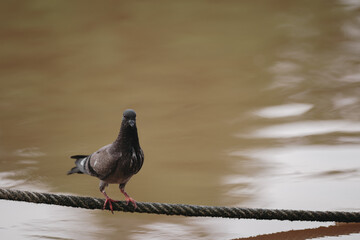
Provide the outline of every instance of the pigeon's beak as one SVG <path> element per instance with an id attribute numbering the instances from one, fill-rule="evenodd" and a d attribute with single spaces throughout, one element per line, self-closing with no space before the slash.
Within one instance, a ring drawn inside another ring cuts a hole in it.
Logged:
<path id="1" fill-rule="evenodd" d="M 128 120 L 128 124 L 132 127 L 136 126 L 135 125 L 135 120 Z"/>

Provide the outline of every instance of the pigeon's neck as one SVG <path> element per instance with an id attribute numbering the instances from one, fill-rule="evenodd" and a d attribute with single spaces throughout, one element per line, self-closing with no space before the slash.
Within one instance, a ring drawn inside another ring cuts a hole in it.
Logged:
<path id="1" fill-rule="evenodd" d="M 136 126 L 132 127 L 122 125 L 119 134 L 117 138 L 113 143 L 113 147 L 116 152 L 130 151 L 134 148 L 136 149 L 140 148 L 139 143 L 138 135 Z"/>

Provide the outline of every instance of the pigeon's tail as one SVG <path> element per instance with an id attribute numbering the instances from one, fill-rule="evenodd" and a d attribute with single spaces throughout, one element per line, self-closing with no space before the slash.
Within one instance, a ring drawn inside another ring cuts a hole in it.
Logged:
<path id="1" fill-rule="evenodd" d="M 83 172 L 81 172 L 79 168 L 77 166 L 75 167 L 74 167 L 70 170 L 67 172 L 67 176 L 68 175 L 76 173 L 83 174 Z"/>
<path id="2" fill-rule="evenodd" d="M 89 156 L 87 155 L 73 155 L 75 156 L 71 156 L 71 158 L 76 159 L 75 164 L 76 166 L 72 168 L 72 169 L 67 172 L 67 176 L 68 175 L 76 173 L 81 174 L 86 173 L 87 175 L 87 172 L 85 168 L 87 161 L 89 161 Z"/>

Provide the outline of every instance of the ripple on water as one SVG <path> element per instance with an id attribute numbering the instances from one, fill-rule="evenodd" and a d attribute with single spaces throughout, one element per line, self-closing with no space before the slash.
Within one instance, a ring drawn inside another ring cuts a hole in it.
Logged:
<path id="1" fill-rule="evenodd" d="M 360 197 L 360 192 L 356 191 L 360 177 L 360 164 L 359 160 L 360 152 L 360 145 L 355 144 L 351 145 L 337 145 L 339 146 L 321 145 L 298 146 L 264 149 L 259 149 L 246 152 L 242 151 L 233 151 L 230 155 L 250 158 L 257 162 L 261 166 L 265 165 L 268 166 L 256 180 L 255 187 L 262 190 L 257 193 L 262 202 L 261 204 L 273 208 L 292 208 L 297 207 L 305 209 L 334 209 L 338 210 L 347 209 L 352 209 L 358 205 L 358 200 Z"/>
<path id="2" fill-rule="evenodd" d="M 26 157 L 30 157 L 34 158 L 39 157 L 46 155 L 45 153 L 40 151 L 38 147 L 27 147 L 29 148 L 24 148 L 16 150 L 15 153 L 16 156 Z"/>
<path id="3" fill-rule="evenodd" d="M 86 239 L 97 239 L 96 234 L 101 233 L 105 233 L 112 230 L 105 227 L 100 228 L 98 221 L 94 218 L 93 214 L 86 210 L 81 209 L 74 211 L 73 208 L 67 208 L 59 206 L 12 201 L 1 200 L 0 211 L 2 215 L 7 217 L 0 218 L 1 236 L 12 239 L 27 239 L 32 238 L 36 239 L 40 238 L 55 239 L 77 239 L 80 235 Z M 24 170 L 16 170 L 18 171 L 0 172 L 0 186 L 4 188 L 14 188 L 21 190 L 43 192 L 49 192 L 51 188 L 44 183 L 37 181 L 32 181 L 27 179 L 28 171 Z"/>
<path id="4" fill-rule="evenodd" d="M 360 132 L 360 122 L 344 120 L 331 120 L 323 121 L 305 121 L 289 123 L 275 125 L 257 130 L 250 136 L 260 138 L 286 138 L 303 137 L 307 136 L 316 135 L 327 134 L 336 132 L 355 133 Z"/>
<path id="5" fill-rule="evenodd" d="M 261 117 L 266 118 L 278 118 L 296 116 L 301 115 L 305 113 L 310 110 L 314 106 L 311 104 L 296 103 L 293 103 L 289 104 L 275 106 L 267 107 L 255 112 L 255 114 Z"/>
<path id="6" fill-rule="evenodd" d="M 355 144 L 353 145 L 343 145 L 335 146 L 321 145 L 299 146 L 275 148 L 251 151 L 247 152 L 235 151 L 229 154 L 233 156 L 245 156 L 265 162 L 271 163 L 273 170 L 276 170 L 278 176 L 283 174 L 288 176 L 292 174 L 300 174 L 308 176 L 316 173 L 321 174 L 334 174 L 339 175 L 344 174 L 346 175 L 356 173 L 360 167 L 358 156 L 360 156 L 360 145 Z"/>
<path id="7" fill-rule="evenodd" d="M 0 172 L 0 186 L 4 188 L 15 188 L 21 190 L 34 191 L 38 191 L 42 192 L 49 191 L 50 189 L 46 184 L 39 181 L 31 180 L 30 181 L 28 177 L 29 175 L 29 171 L 27 170 L 14 170 L 16 171 Z"/>

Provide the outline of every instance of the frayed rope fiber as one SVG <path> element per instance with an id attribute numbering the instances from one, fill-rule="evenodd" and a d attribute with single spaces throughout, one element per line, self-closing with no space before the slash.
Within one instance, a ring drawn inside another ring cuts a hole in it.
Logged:
<path id="1" fill-rule="evenodd" d="M 216 217 L 227 218 L 250 219 L 273 220 L 306 221 L 333 222 L 360 222 L 360 212 L 323 211 L 286 210 L 276 209 L 267 209 L 251 208 L 204 206 L 180 204 L 155 203 L 143 202 L 137 202 L 137 207 L 135 210 L 132 204 L 127 205 L 125 201 L 113 202 L 113 211 L 145 213 L 153 214 L 174 215 L 200 217 Z M 88 209 L 102 209 L 104 204 L 104 199 L 78 196 L 34 192 L 0 188 L 0 199 L 45 204 L 55 205 Z"/>

